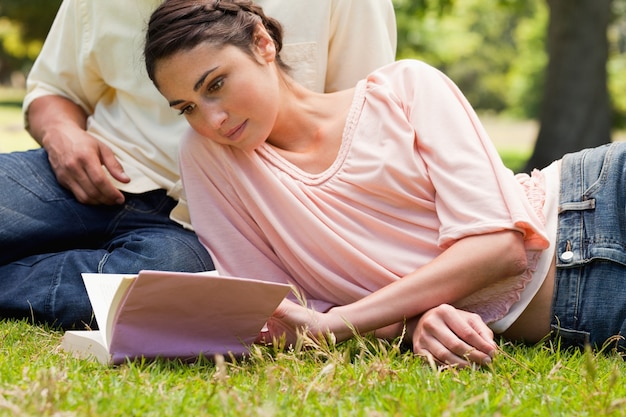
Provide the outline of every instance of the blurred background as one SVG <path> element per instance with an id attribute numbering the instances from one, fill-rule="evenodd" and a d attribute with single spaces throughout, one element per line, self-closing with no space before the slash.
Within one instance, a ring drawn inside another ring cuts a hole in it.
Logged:
<path id="1" fill-rule="evenodd" d="M 506 163 L 516 171 L 527 171 L 533 167 L 542 167 L 564 153 L 625 138 L 626 116 L 626 0 L 393 0 L 398 22 L 398 59 L 415 58 L 423 60 L 445 72 L 461 89 L 477 111 Z M 35 145 L 23 129 L 20 112 L 26 77 L 62 0 L 0 0 L 0 151 L 26 149 Z"/>

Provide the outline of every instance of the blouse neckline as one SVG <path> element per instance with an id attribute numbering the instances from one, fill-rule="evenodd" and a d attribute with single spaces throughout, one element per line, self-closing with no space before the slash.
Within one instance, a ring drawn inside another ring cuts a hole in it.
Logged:
<path id="1" fill-rule="evenodd" d="M 362 80 L 357 83 L 351 105 L 343 132 L 340 148 L 334 162 L 325 170 L 319 173 L 310 173 L 300 168 L 286 159 L 281 155 L 270 145 L 266 142 L 261 145 L 256 151 L 261 158 L 266 161 L 278 170 L 287 174 L 292 178 L 308 185 L 319 185 L 325 182 L 334 176 L 342 167 L 350 149 L 354 134 L 354 130 L 361 114 L 361 109 L 364 103 L 366 87 L 366 80 Z"/>

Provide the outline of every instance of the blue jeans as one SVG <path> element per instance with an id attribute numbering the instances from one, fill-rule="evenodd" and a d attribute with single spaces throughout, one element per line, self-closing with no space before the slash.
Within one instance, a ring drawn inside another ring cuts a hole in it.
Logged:
<path id="1" fill-rule="evenodd" d="M 213 269 L 211 258 L 194 233 L 169 220 L 169 214 L 176 203 L 163 189 L 137 195 L 127 194 L 125 204 L 117 206 L 93 206 L 79 203 L 70 192 L 59 185 L 48 161 L 47 154 L 43 149 L 30 151 L 0 154 L 0 318 L 25 318 L 63 328 L 84 328 L 85 324 L 95 327 L 91 306 L 81 276 L 81 272 L 114 273 L 136 273 L 143 269 L 172 270 L 194 272 Z"/>
<path id="2" fill-rule="evenodd" d="M 617 335 L 626 336 L 626 143 L 612 144 L 567 155 L 563 158 L 561 173 L 561 188 L 557 242 L 557 268 L 553 306 L 552 328 L 559 337 L 563 347 L 591 345 L 596 348 L 602 348 L 609 338 Z M 608 348 L 626 349 L 626 342 L 620 337 L 618 341 L 607 345 Z"/>

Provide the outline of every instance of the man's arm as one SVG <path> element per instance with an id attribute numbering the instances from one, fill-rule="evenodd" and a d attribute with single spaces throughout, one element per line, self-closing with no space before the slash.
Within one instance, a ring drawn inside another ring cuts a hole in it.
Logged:
<path id="1" fill-rule="evenodd" d="M 27 129 L 30 134 L 40 145 L 44 147 L 46 133 L 64 125 L 70 125 L 82 130 L 86 129 L 87 116 L 82 108 L 70 100 L 60 96 L 51 96 L 38 97 L 29 107 L 25 116 Z"/>
<path id="2" fill-rule="evenodd" d="M 102 166 L 115 178 L 123 183 L 129 180 L 110 148 L 98 141 L 85 131 L 87 116 L 82 108 L 68 99 L 60 96 L 49 95 L 37 98 L 31 103 L 26 114 L 28 130 L 35 140 L 46 149 L 51 166 L 60 184 L 71 191 L 80 202 L 87 204 L 120 204 L 124 202 L 124 196 L 110 181 Z"/>
<path id="3" fill-rule="evenodd" d="M 88 40 L 84 38 L 91 32 L 85 29 L 86 25 L 80 2 L 68 0 L 62 3 L 42 49 L 29 75 L 27 82 L 27 94 L 24 100 L 24 112 L 26 128 L 34 139 L 47 151 L 49 160 L 60 184 L 71 191 L 80 202 L 91 204 L 118 204 L 124 201 L 124 195 L 113 186 L 103 167 L 115 178 L 123 183 L 129 181 L 111 150 L 86 132 L 88 112 L 92 110 L 106 89 L 106 85 L 99 77 L 97 64 L 89 61 L 82 47 Z"/>
<path id="4" fill-rule="evenodd" d="M 397 33 L 395 13 L 391 0 L 334 0 L 330 26 L 331 31 L 328 55 L 328 63 L 326 83 L 326 91 L 331 92 L 353 87 L 356 80 L 364 79 L 371 72 L 395 60 L 397 41 Z"/>

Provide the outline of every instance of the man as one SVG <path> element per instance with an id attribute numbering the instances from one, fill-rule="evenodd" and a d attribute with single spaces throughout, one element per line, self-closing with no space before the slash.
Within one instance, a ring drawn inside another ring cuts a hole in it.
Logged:
<path id="1" fill-rule="evenodd" d="M 152 10 L 160 3 L 156 0 L 123 1 L 65 0 L 62 4 L 41 53 L 29 75 L 24 106 L 26 125 L 32 136 L 43 146 L 40 150 L 0 154 L 0 318 L 26 318 L 64 328 L 95 326 L 89 301 L 81 279 L 81 272 L 135 273 L 142 269 L 197 271 L 214 269 L 210 257 L 191 230 L 181 192 L 177 162 L 177 144 L 187 125 L 164 101 L 145 74 L 141 58 L 144 30 Z M 258 0 L 268 14 L 283 23 L 286 35 L 283 59 L 292 67 L 294 78 L 313 89 L 331 91 L 350 87 L 372 70 L 394 60 L 396 43 L 395 18 L 390 0 Z"/>

